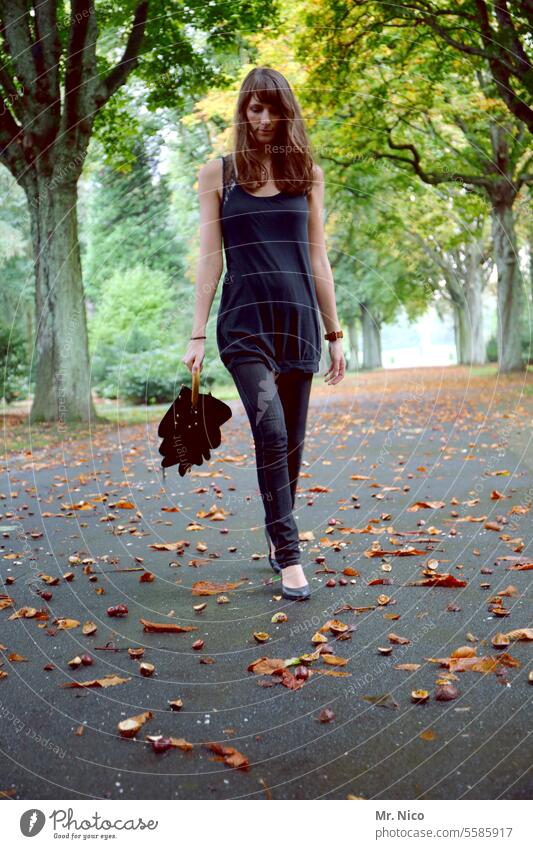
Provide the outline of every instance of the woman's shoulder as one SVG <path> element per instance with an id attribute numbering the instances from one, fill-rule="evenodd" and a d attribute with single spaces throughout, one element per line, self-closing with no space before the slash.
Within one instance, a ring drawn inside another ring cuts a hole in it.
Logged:
<path id="1" fill-rule="evenodd" d="M 315 162 L 313 165 L 313 182 L 324 182 L 324 173 L 322 168 Z"/>
<path id="2" fill-rule="evenodd" d="M 217 157 L 217 158 L 209 160 L 203 164 L 201 166 L 198 173 L 198 178 L 201 182 L 212 184 L 217 183 L 217 178 L 220 178 L 221 170 L 221 157 Z"/>
<path id="3" fill-rule="evenodd" d="M 322 168 L 317 163 L 313 163 L 312 174 L 312 185 L 308 197 L 311 203 L 317 202 L 319 205 L 322 201 L 324 192 L 324 173 Z"/>

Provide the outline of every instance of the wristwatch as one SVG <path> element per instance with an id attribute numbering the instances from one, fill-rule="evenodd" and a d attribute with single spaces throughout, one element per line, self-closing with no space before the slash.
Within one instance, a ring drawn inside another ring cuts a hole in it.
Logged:
<path id="1" fill-rule="evenodd" d="M 324 338 L 329 341 L 333 341 L 340 338 L 343 338 L 343 333 L 342 329 L 337 331 L 332 331 L 328 333 L 325 334 Z"/>

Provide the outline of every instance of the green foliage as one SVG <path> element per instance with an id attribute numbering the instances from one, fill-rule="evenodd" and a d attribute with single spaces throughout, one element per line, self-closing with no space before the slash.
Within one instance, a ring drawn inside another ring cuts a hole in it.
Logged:
<path id="1" fill-rule="evenodd" d="M 158 0 L 150 5 L 138 64 L 131 69 L 128 98 L 116 93 L 95 116 L 95 136 L 104 146 L 109 163 L 118 154 L 120 161 L 128 156 L 131 140 L 138 135 L 139 115 L 147 109 L 154 114 L 167 108 L 176 109 L 185 114 L 191 111 L 194 98 L 217 85 L 231 85 L 241 63 L 241 51 L 245 43 L 246 34 L 260 31 L 263 25 L 274 22 L 277 16 L 277 0 L 189 0 L 186 4 L 168 0 Z M 97 64 L 99 73 L 105 77 L 116 63 L 117 48 L 124 49 L 126 36 L 130 30 L 138 0 L 104 0 L 98 3 L 97 14 L 99 31 Z"/>
<path id="2" fill-rule="evenodd" d="M 495 336 L 491 336 L 487 343 L 486 348 L 486 355 L 487 361 L 492 363 L 498 361 L 498 352 L 497 341 Z"/>
<path id="3" fill-rule="evenodd" d="M 27 388 L 29 367 L 26 341 L 21 331 L 0 321 L 0 398 L 4 398 L 5 402 L 9 404 L 16 400 L 27 396 Z"/>
<path id="4" fill-rule="evenodd" d="M 31 258 L 31 240 L 27 202 L 24 192 L 7 170 L 3 168 L 0 171 L 0 196 L 2 200 L 0 207 L 0 273 L 1 277 L 0 294 L 0 313 L 5 321 L 20 321 L 26 310 L 32 303 L 34 290 L 33 269 Z M 20 330 L 24 330 L 21 324 Z"/>
<path id="5" fill-rule="evenodd" d="M 134 147 L 135 159 L 114 168 L 109 166 L 101 167 L 90 182 L 84 233 L 86 247 L 84 260 L 85 288 L 89 296 L 97 299 L 111 267 L 114 271 L 127 269 L 141 262 L 147 269 L 159 269 L 169 276 L 180 275 L 182 271 L 181 257 L 185 249 L 183 242 L 178 240 L 170 222 L 170 195 L 166 179 L 157 173 L 157 152 L 149 150 L 148 140 L 137 138 Z"/>
<path id="6" fill-rule="evenodd" d="M 97 311 L 90 321 L 89 328 L 92 356 L 92 383 L 102 397 L 121 399 L 133 403 L 161 403 L 173 400 L 181 383 L 190 383 L 190 373 L 182 360 L 186 350 L 192 322 L 194 291 L 192 285 L 187 299 L 177 305 L 176 293 L 162 272 L 138 265 L 127 271 L 117 271 L 104 283 Z M 210 332 L 202 372 L 202 384 L 207 387 L 216 380 L 221 382 L 228 381 L 227 373 L 217 354 L 214 336 Z"/>
<path id="7" fill-rule="evenodd" d="M 520 342 L 522 358 L 524 364 L 531 363 L 533 358 L 531 348 L 531 335 L 524 323 L 521 329 L 521 335 Z M 488 341 L 486 347 L 487 362 L 498 362 L 498 349 L 496 336 L 492 335 Z"/>
<path id="8" fill-rule="evenodd" d="M 129 270 L 117 270 L 103 284 L 101 296 L 96 312 L 90 323 L 90 337 L 92 350 L 96 353 L 101 345 L 120 350 L 135 352 L 145 350 L 156 343 L 170 342 L 175 335 L 175 314 L 176 306 L 172 290 L 164 274 L 139 264 L 134 266 Z"/>
<path id="9" fill-rule="evenodd" d="M 138 353 L 123 352 L 118 361 L 107 369 L 104 379 L 99 383 L 98 390 L 100 395 L 107 398 L 118 398 L 131 403 L 151 405 L 161 403 L 171 403 L 177 395 L 182 384 L 191 386 L 191 373 L 181 361 L 184 353 L 183 344 L 176 344 Z M 227 379 L 227 373 L 220 361 L 215 361 L 210 368 L 204 362 L 201 377 L 201 392 L 208 392 L 215 382 Z"/>

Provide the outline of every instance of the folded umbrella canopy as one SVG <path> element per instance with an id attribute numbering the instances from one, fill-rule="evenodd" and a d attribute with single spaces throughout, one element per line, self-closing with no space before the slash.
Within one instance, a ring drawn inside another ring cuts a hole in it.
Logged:
<path id="1" fill-rule="evenodd" d="M 229 406 L 209 393 L 199 394 L 200 370 L 192 371 L 192 388 L 182 385 L 178 396 L 165 414 L 158 427 L 158 436 L 163 439 L 158 451 L 163 457 L 161 463 L 164 478 L 166 468 L 179 463 L 179 473 L 182 477 L 194 465 L 202 465 L 204 459 L 209 460 L 211 456 L 210 452 L 221 444 L 221 425 L 232 417 L 232 412 Z"/>

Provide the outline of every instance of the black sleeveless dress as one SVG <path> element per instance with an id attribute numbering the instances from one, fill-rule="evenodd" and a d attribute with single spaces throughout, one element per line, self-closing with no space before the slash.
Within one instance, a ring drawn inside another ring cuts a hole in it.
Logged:
<path id="1" fill-rule="evenodd" d="M 294 196 L 282 192 L 269 197 L 253 196 L 236 182 L 233 156 L 221 157 L 223 176 L 223 194 L 220 213 L 226 266 L 217 318 L 217 343 L 221 360 L 229 370 L 237 362 L 263 360 L 274 372 L 286 372 L 294 369 L 309 372 L 318 372 L 321 355 L 321 334 L 320 315 L 311 268 L 308 238 L 309 206 L 305 194 Z"/>

